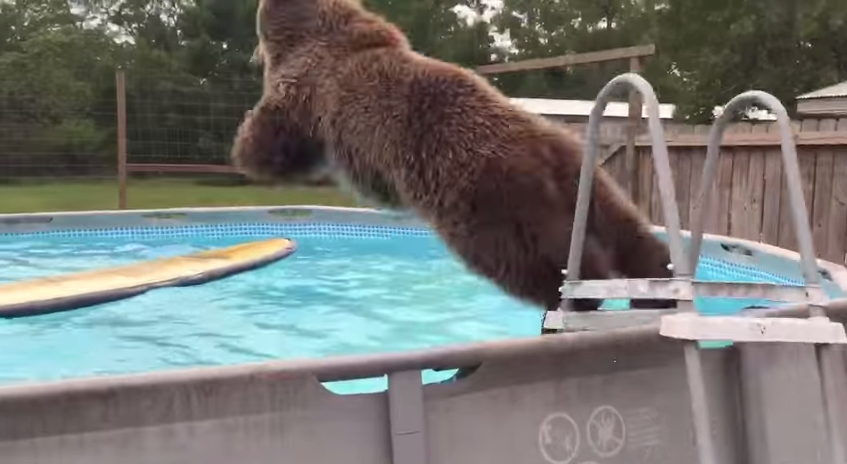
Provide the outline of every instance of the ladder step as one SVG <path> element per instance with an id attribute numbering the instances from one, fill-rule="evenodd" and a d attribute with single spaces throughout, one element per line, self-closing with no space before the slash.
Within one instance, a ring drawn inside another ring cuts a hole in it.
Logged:
<path id="1" fill-rule="evenodd" d="M 810 318 L 806 319 L 788 318 L 763 318 L 728 316 L 703 316 L 693 313 L 678 313 L 660 317 L 660 335 L 671 338 L 695 341 L 769 342 L 805 343 L 812 344 L 847 344 L 847 335 L 843 324 L 830 321 L 826 318 Z"/>
<path id="2" fill-rule="evenodd" d="M 598 299 L 660 299 L 693 301 L 695 297 L 761 298 L 781 302 L 806 302 L 817 296 L 817 292 L 812 292 L 804 286 L 789 286 L 767 283 L 750 283 L 690 280 L 686 278 L 670 278 L 668 279 L 619 279 L 566 281 L 560 288 L 563 299 L 593 298 Z"/>
<path id="3" fill-rule="evenodd" d="M 643 325 L 659 324 L 661 316 L 678 313 L 678 310 L 670 309 L 659 310 L 649 309 L 638 309 L 640 310 L 614 311 L 604 310 L 585 312 L 561 311 L 549 311 L 544 314 L 542 333 L 577 332 L 611 330 Z"/>

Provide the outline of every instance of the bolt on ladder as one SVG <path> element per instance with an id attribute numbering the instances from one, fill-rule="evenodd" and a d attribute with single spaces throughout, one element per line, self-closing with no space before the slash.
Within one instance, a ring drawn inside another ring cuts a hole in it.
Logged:
<path id="1" fill-rule="evenodd" d="M 688 256 L 683 248 L 677 204 L 662 123 L 659 118 L 659 104 L 651 85 L 638 74 L 626 73 L 611 80 L 599 93 L 590 115 L 586 134 L 587 146 L 581 170 L 576 210 L 560 308 L 545 314 L 543 333 L 566 332 L 571 313 L 569 300 L 582 298 L 605 299 L 634 299 L 645 298 L 675 300 L 677 311 L 640 310 L 621 312 L 595 312 L 605 319 L 627 318 L 626 313 L 646 315 L 654 321 L 658 316 L 662 335 L 683 341 L 685 360 L 700 464 L 718 464 L 712 438 L 699 341 L 709 340 L 748 343 L 806 343 L 821 347 L 815 358 L 818 363 L 826 421 L 829 462 L 842 464 L 846 462 L 842 438 L 845 433 L 844 420 L 830 406 L 847 386 L 838 369 L 844 370 L 837 344 L 847 343 L 844 326 L 828 320 L 825 311 L 825 296 L 820 283 L 801 185 L 797 156 L 788 115 L 783 105 L 772 95 L 758 91 L 745 92 L 730 100 L 723 113 L 712 125 L 701 184 L 696 200 L 701 205 L 698 216 L 694 217 Z M 693 277 L 699 260 L 703 236 L 703 220 L 710 205 L 708 191 L 713 182 L 723 133 L 734 112 L 753 102 L 775 111 L 781 132 L 782 155 L 795 232 L 798 239 L 805 286 L 789 287 L 763 283 L 713 282 L 698 281 Z M 642 95 L 647 111 L 649 131 L 652 139 L 652 154 L 667 231 L 673 277 L 664 279 L 630 279 L 580 280 L 580 270 L 593 177 L 597 159 L 599 124 L 612 93 L 627 87 L 633 88 Z M 695 296 L 741 298 L 758 297 L 773 301 L 807 303 L 810 319 L 734 317 L 700 317 L 695 306 Z M 767 462 L 774 456 L 766 456 L 756 461 Z"/>

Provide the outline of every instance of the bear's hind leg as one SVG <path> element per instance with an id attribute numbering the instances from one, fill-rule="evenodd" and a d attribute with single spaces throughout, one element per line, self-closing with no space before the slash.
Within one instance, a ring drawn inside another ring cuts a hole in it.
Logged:
<path id="1" fill-rule="evenodd" d="M 590 235 L 586 235 L 585 239 L 580 277 L 581 280 L 599 280 L 611 278 L 612 273 L 612 262 L 611 257 L 594 236 Z M 570 301 L 572 309 L 577 312 L 596 311 L 602 303 L 602 300 L 596 299 L 575 299 Z"/>
<path id="2" fill-rule="evenodd" d="M 600 186 L 595 189 L 596 202 L 593 206 L 591 225 L 602 241 L 604 246 L 613 257 L 612 267 L 617 272 L 631 279 L 660 278 L 671 278 L 674 272 L 667 266 L 670 262 L 670 254 L 668 246 L 651 231 L 648 223 L 638 210 L 617 188 L 604 173 L 597 176 L 596 182 Z M 632 300 L 630 306 L 634 309 L 667 309 L 675 307 L 674 300 L 647 299 Z"/>
<path id="3" fill-rule="evenodd" d="M 564 279 L 562 271 L 566 266 L 567 242 L 558 237 L 548 243 L 540 243 L 538 235 L 519 233 L 510 227 L 480 227 L 475 230 L 441 230 L 440 235 L 450 247 L 472 271 L 485 277 L 516 298 L 536 304 L 548 310 L 557 310 L 561 300 L 560 288 Z M 605 279 L 611 277 L 611 259 L 594 238 L 589 236 L 586 243 L 581 270 L 582 279 Z M 592 299 L 572 300 L 572 308 L 577 311 L 590 311 L 599 309 L 602 300 Z"/>

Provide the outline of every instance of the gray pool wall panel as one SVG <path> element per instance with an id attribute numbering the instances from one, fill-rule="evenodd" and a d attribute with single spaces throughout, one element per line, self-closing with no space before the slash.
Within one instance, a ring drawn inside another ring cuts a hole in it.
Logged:
<path id="1" fill-rule="evenodd" d="M 410 352 L 271 362 L 0 387 L 0 461 L 4 464 L 160 464 L 198 462 L 215 463 L 342 462 L 349 464 L 545 463 L 560 464 L 684 464 L 698 462 L 682 343 L 660 336 L 655 324 L 616 330 L 554 335 L 450 346 Z M 822 398 L 818 364 L 820 347 L 801 344 L 749 344 L 702 351 L 712 431 L 720 464 L 830 464 L 832 444 L 847 445 L 847 436 L 828 436 L 824 413 L 827 407 L 847 415 L 847 397 Z M 335 210 L 308 215 L 269 215 L 266 208 L 243 211 L 204 211 L 144 216 L 136 212 L 94 215 L 49 215 L 51 221 L 0 221 L 0 234 L 36 234 L 87 228 L 175 226 L 174 222 L 267 221 L 339 221 L 341 216 L 372 225 L 377 213 Z M 758 267 L 783 271 L 796 265 L 796 253 L 732 238 L 707 236 L 705 254 L 728 252 L 727 259 L 747 260 L 752 257 L 720 244 L 741 244 L 754 250 L 753 263 Z M 321 382 L 379 376 L 388 375 L 389 390 L 377 393 L 337 395 L 325 389 Z M 481 365 L 471 376 L 451 383 L 422 385 L 419 371 Z M 819 261 L 837 292 L 845 289 L 843 267 Z M 842 324 L 847 320 L 847 298 L 828 302 L 828 316 Z M 806 317 L 801 306 L 762 311 L 767 316 Z M 843 362 L 833 381 L 847 394 L 847 365 Z M 381 218 L 388 223 L 414 227 L 409 218 Z M 835 350 L 844 362 L 844 345 L 824 347 Z"/>

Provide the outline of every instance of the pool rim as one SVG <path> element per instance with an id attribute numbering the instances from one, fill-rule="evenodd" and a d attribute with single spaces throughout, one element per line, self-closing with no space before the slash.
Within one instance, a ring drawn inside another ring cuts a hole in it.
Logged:
<path id="1" fill-rule="evenodd" d="M 124 388 L 173 387 L 203 384 L 213 381 L 233 381 L 243 377 L 283 378 L 299 375 L 311 375 L 314 382 L 322 387 L 326 394 L 342 396 L 324 387 L 321 383 L 379 377 L 393 373 L 428 369 L 443 370 L 477 366 L 485 362 L 507 361 L 530 355 L 567 355 L 612 346 L 619 348 L 635 348 L 648 344 L 666 345 L 680 342 L 660 335 L 658 322 L 638 326 L 593 332 L 576 332 L 520 337 L 388 353 L 341 355 L 323 358 L 283 359 L 216 366 L 204 366 L 136 373 L 84 377 L 45 381 L 23 382 L 0 386 L 0 403 L 43 399 L 49 396 L 65 397 L 69 395 L 114 392 Z M 754 311 L 757 317 L 808 317 L 806 305 L 796 304 L 772 309 Z M 827 316 L 842 321 L 847 317 L 847 297 L 828 301 L 825 308 Z"/>
<path id="2" fill-rule="evenodd" d="M 203 366 L 123 374 L 81 377 L 0 385 L 0 402 L 41 398 L 45 396 L 107 392 L 117 389 L 167 385 L 173 386 L 232 380 L 246 376 L 282 376 L 310 374 L 315 383 L 378 377 L 394 372 L 431 369 L 446 370 L 477 365 L 483 362 L 510 359 L 530 353 L 562 354 L 586 351 L 601 346 L 637 346 L 647 343 L 676 343 L 672 340 L 660 336 L 658 323 L 641 326 L 597 332 L 568 333 L 512 338 L 483 342 L 473 342 L 399 352 L 358 355 L 343 355 L 324 358 L 282 359 L 217 366 Z M 270 210 L 309 210 L 330 213 L 336 212 L 361 214 L 369 219 L 380 218 L 385 226 L 398 227 L 398 216 L 400 223 L 415 227 L 427 228 L 423 222 L 401 211 L 364 208 L 311 205 L 284 205 L 279 206 L 191 208 L 23 213 L 0 214 L 0 234 L 26 234 L 32 231 L 11 232 L 8 220 L 50 217 L 54 218 L 117 217 L 139 217 L 149 213 L 180 214 L 224 214 L 234 212 L 266 212 Z M 713 234 L 704 234 L 704 244 L 718 242 L 722 244 L 736 245 L 799 263 L 799 253 L 771 245 L 738 238 Z M 808 317 L 803 303 L 753 311 L 764 317 Z M 829 272 L 832 282 L 847 292 L 847 268 L 818 258 L 817 265 Z M 828 300 L 827 313 L 847 319 L 847 297 Z M 665 227 L 653 225 L 652 230 L 665 234 Z M 690 237 L 690 231 L 682 231 L 684 238 Z M 327 394 L 337 394 L 323 387 Z"/>
<path id="3" fill-rule="evenodd" d="M 154 227 L 169 224 L 167 219 L 154 225 L 156 218 L 145 218 L 145 215 L 176 215 L 183 214 L 188 216 L 223 215 L 230 213 L 269 213 L 287 210 L 298 211 L 306 210 L 325 214 L 331 217 L 336 213 L 345 213 L 351 217 L 367 218 L 376 222 L 367 225 L 394 227 L 403 226 L 424 229 L 428 229 L 426 223 L 405 210 L 316 205 L 300 205 L 208 207 L 183 207 L 152 209 L 101 210 L 19 213 L 0 213 L 0 235 L 27 234 L 48 229 L 42 226 L 39 230 L 19 226 L 34 222 L 43 226 L 39 219 L 50 219 L 47 225 L 51 225 L 53 219 L 60 218 L 71 219 L 100 217 L 107 218 L 131 217 L 140 218 Z M 770 244 L 724 235 L 703 233 L 703 244 L 718 242 L 725 245 L 757 251 L 763 254 L 793 261 L 800 263 L 800 253 Z M 843 291 L 847 292 L 847 267 L 827 260 L 816 258 L 817 266 L 827 271 L 832 281 Z M 666 234 L 667 228 L 657 225 L 650 225 L 653 233 Z M 691 237 L 690 230 L 680 230 L 685 241 Z M 311 219 L 284 221 L 291 223 L 301 222 L 314 223 Z M 173 225 L 188 224 L 177 221 Z M 355 222 L 351 220 L 351 224 L 362 225 Z"/>

